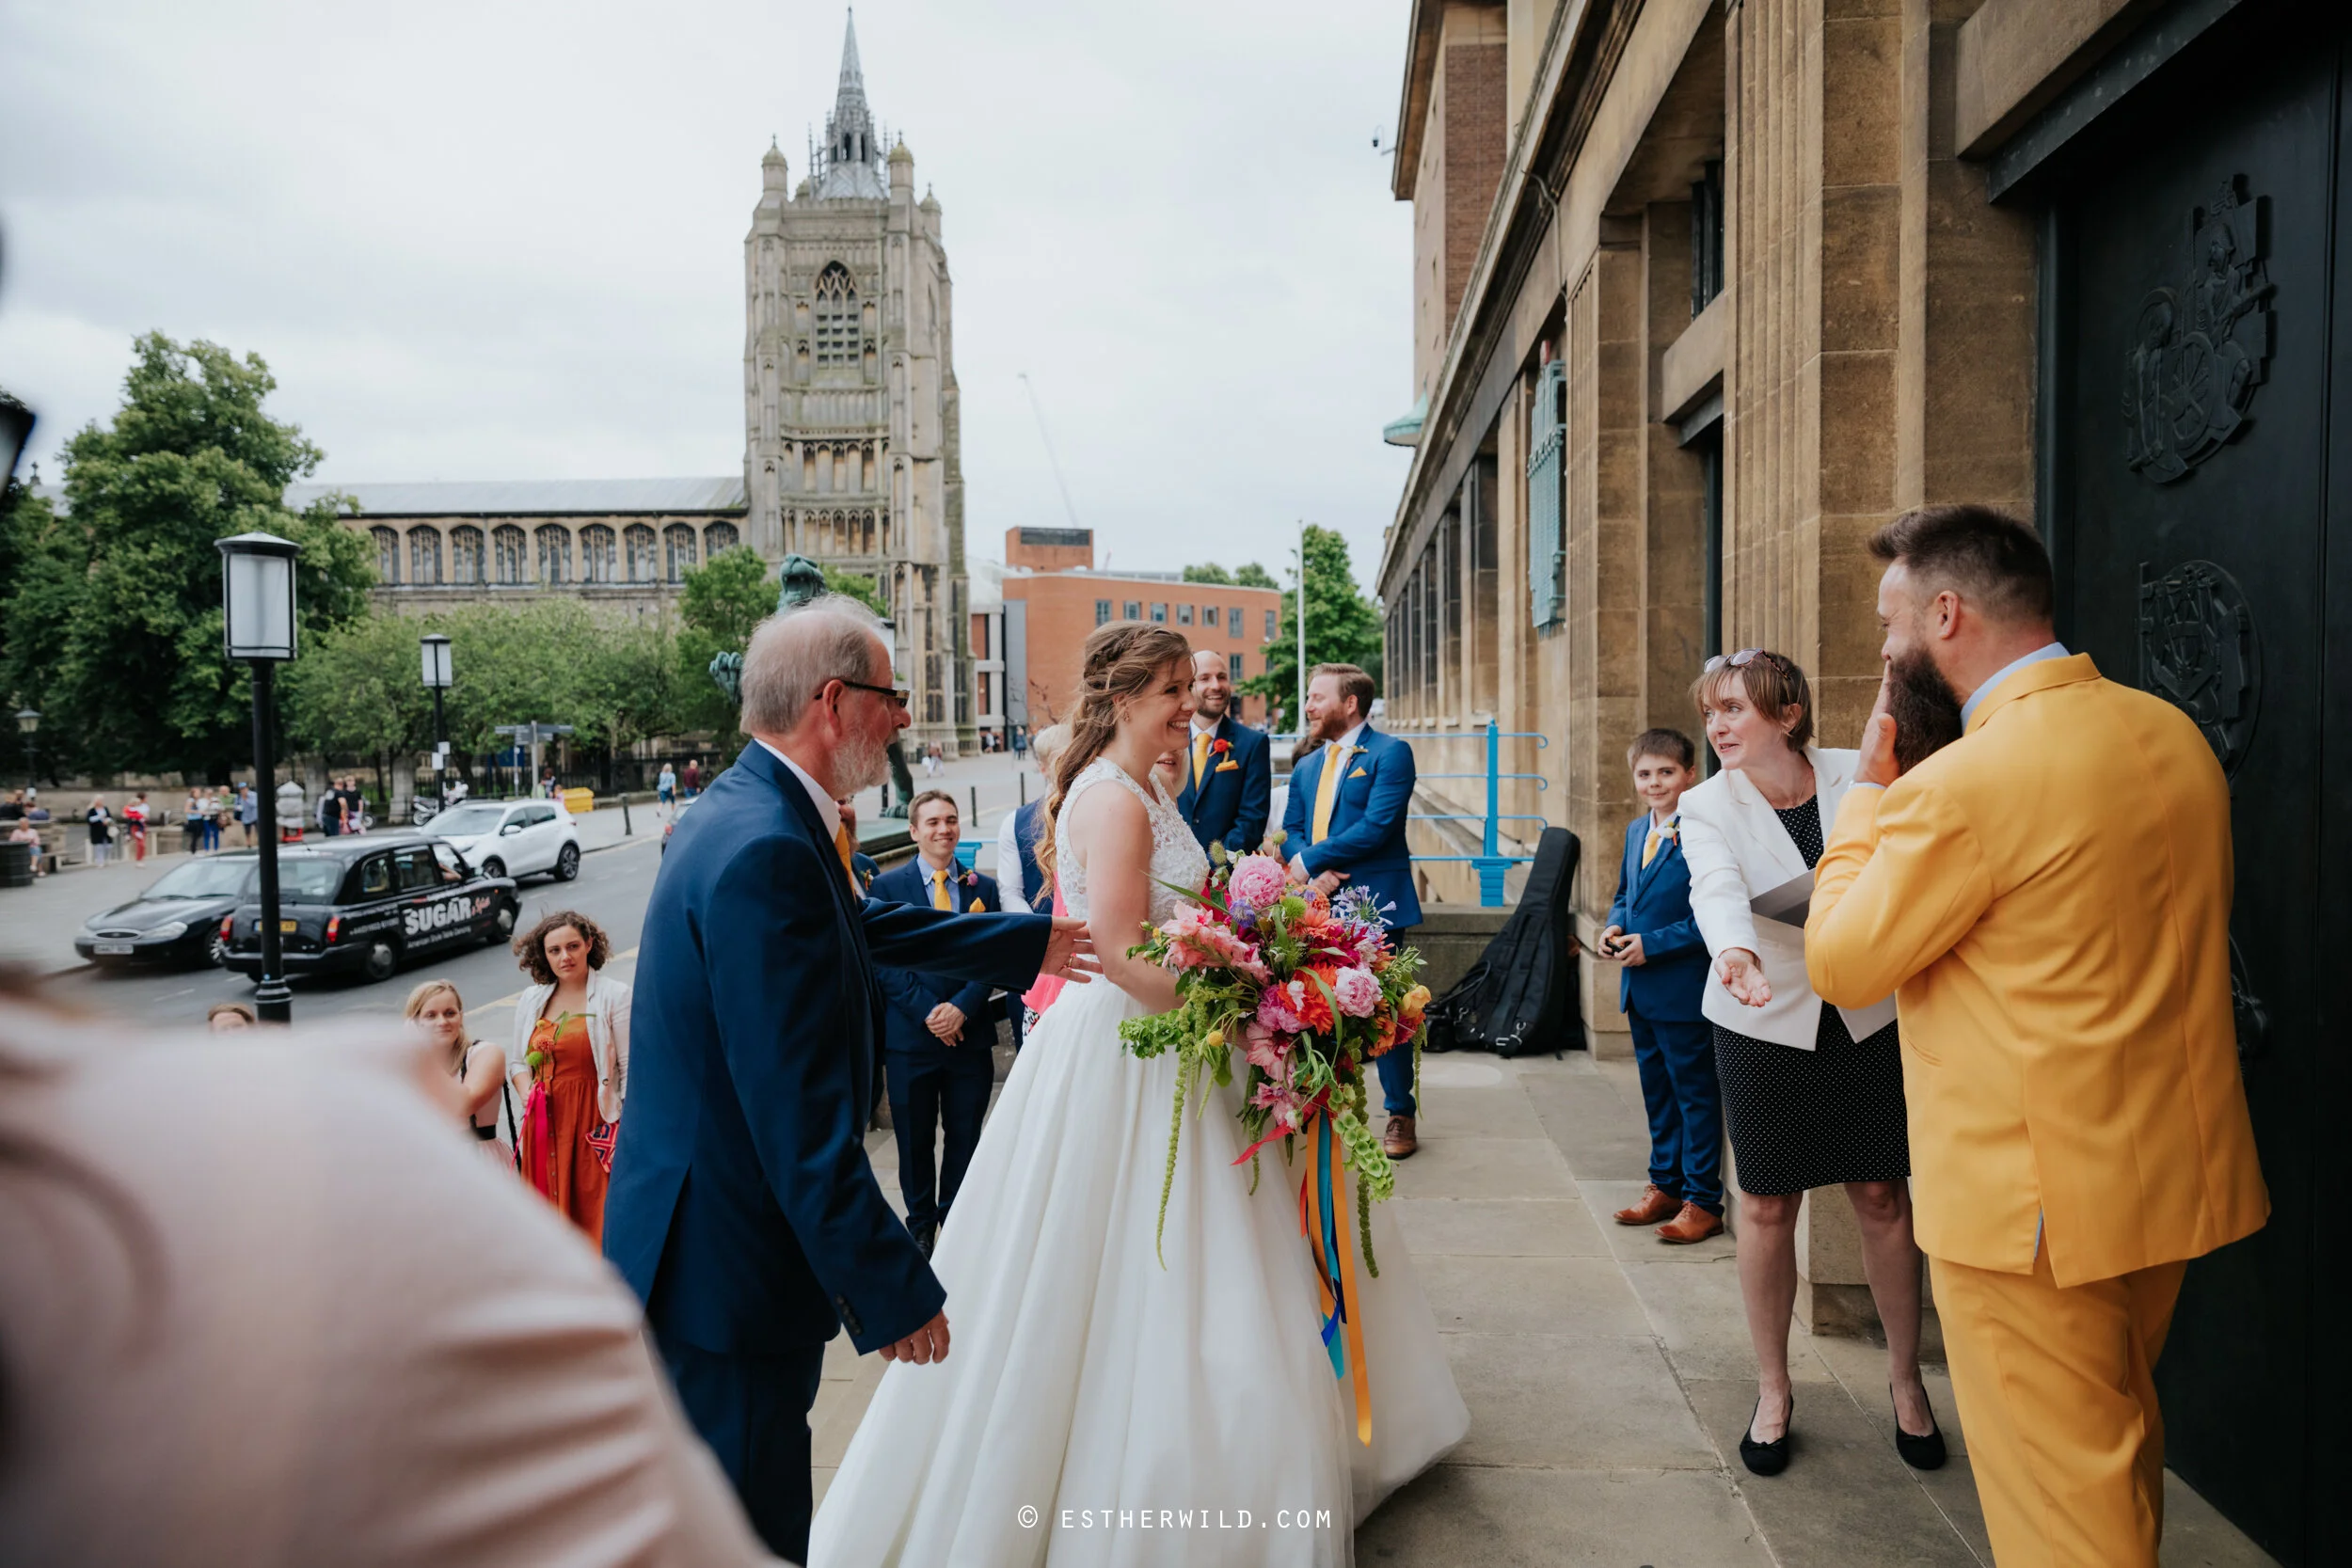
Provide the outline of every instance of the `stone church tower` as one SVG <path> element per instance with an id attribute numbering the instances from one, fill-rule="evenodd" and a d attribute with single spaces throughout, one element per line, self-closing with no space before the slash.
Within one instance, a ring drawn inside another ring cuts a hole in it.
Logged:
<path id="1" fill-rule="evenodd" d="M 898 673 L 913 690 L 911 745 L 939 743 L 949 756 L 975 750 L 957 390 L 951 354 L 951 285 L 935 198 L 914 198 L 914 160 L 902 142 L 885 149 L 866 98 L 852 19 L 845 38 L 836 101 L 804 179 L 789 188 L 786 157 L 774 145 L 762 159 L 762 191 L 746 241 L 746 480 L 748 541 L 771 562 L 791 551 L 880 580 L 893 610 Z"/>

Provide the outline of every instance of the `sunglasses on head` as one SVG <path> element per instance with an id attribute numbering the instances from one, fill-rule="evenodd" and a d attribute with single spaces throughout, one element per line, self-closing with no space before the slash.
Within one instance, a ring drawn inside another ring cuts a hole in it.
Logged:
<path id="1" fill-rule="evenodd" d="M 1712 673 L 1724 668 L 1740 669 L 1760 658 L 1786 674 L 1789 668 L 1785 660 L 1775 654 L 1757 648 L 1748 648 L 1727 655 L 1718 655 L 1708 659 L 1703 667 L 1704 673 Z"/>

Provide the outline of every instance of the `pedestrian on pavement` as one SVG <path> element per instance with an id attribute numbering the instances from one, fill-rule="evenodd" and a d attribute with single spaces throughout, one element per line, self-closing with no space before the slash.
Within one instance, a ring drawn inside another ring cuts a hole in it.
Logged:
<path id="1" fill-rule="evenodd" d="M 631 990 L 627 983 L 601 973 L 612 951 L 606 930 L 584 914 L 566 910 L 550 912 L 512 943 L 520 966 L 533 980 L 517 1001 L 507 1071 L 522 1111 L 522 1176 L 595 1243 L 601 1241 L 606 1193 L 627 1085 L 629 1056 Z"/>
<path id="2" fill-rule="evenodd" d="M 698 758 L 690 757 L 682 777 L 684 799 L 691 800 L 698 794 L 701 786 L 702 770 Z"/>
<path id="3" fill-rule="evenodd" d="M 134 800 L 124 807 L 123 816 L 129 835 L 135 863 L 144 863 L 148 850 L 148 836 L 151 808 L 145 790 L 136 791 Z"/>
<path id="4" fill-rule="evenodd" d="M 259 793 L 249 785 L 238 785 L 237 819 L 241 828 L 245 847 L 251 847 L 256 844 L 259 814 L 258 806 Z"/>
<path id="5" fill-rule="evenodd" d="M 670 762 L 664 760 L 657 779 L 656 789 L 658 806 L 665 812 L 675 809 L 677 785 L 676 775 Z"/>
<path id="6" fill-rule="evenodd" d="M 437 1066 L 450 1076 L 452 1106 L 459 1120 L 501 1164 L 512 1167 L 512 1143 L 501 1144 L 502 1101 L 508 1100 L 506 1051 L 494 1041 L 470 1038 L 467 1030 L 462 999 L 454 984 L 445 979 L 428 979 L 412 988 L 404 1004 L 404 1015 L 428 1041 Z"/>
<path id="7" fill-rule="evenodd" d="M 199 793 L 192 788 L 185 799 L 182 827 L 184 852 L 194 855 L 202 852 L 202 839 L 203 804 Z"/>
<path id="8" fill-rule="evenodd" d="M 708 1450 L 689 1433 L 649 1349 L 639 1304 L 579 1239 L 450 1135 L 411 1043 L 382 1028 L 294 1038 L 277 1029 L 218 1040 L 72 1017 L 0 975 L 0 1343 L 8 1348 L 8 1442 L 0 1455 L 0 1554 L 12 1562 L 134 1565 L 374 1562 L 475 1568 L 557 1562 L 596 1568 L 652 1562 L 771 1568 Z M 222 1412 L 234 1410 L 242 1440 L 224 1442 Z"/>
<path id="9" fill-rule="evenodd" d="M 1754 911 L 1759 895 L 1800 903 L 1823 847 L 1823 831 L 1852 784 L 1857 752 L 1815 747 L 1810 688 L 1801 668 L 1779 653 L 1749 649 L 1709 659 L 1691 691 L 1724 771 L 1680 797 L 1680 845 L 1691 873 L 1691 902 L 1717 979 L 1705 990 L 1702 1010 L 1713 1026 L 1715 1061 L 1740 1194 L 1738 1267 L 1758 1371 L 1759 1399 L 1740 1447 L 1747 1469 L 1769 1477 L 1787 1467 L 1793 1400 L 1786 1348 L 1796 1291 L 1795 1228 L 1807 1189 L 1842 1185 L 1860 1227 L 1865 1271 L 1886 1338 L 1898 1450 L 1915 1468 L 1939 1466 L 1946 1449 L 1918 1371 L 1921 1257 L 1913 1237 L 1902 1059 L 1892 988 L 1846 1008 L 1826 1005 L 1807 982 L 1803 928 Z"/>
<path id="10" fill-rule="evenodd" d="M 212 1033 L 226 1033 L 258 1027 L 258 1016 L 253 1008 L 245 1004 L 236 1002 L 220 1002 L 213 1005 L 206 1013 L 207 1030 Z"/>
<path id="11" fill-rule="evenodd" d="M 113 818 L 103 797 L 94 796 L 85 813 L 88 841 L 90 864 L 101 867 L 107 863 L 112 847 Z"/>
<path id="12" fill-rule="evenodd" d="M 223 827 L 229 809 L 229 799 L 218 790 L 207 790 L 204 804 L 204 847 L 208 851 L 217 853 L 222 847 Z"/>
<path id="13" fill-rule="evenodd" d="M 1929 1256 L 1956 1396 L 1994 1554 L 2002 1561 L 2155 1565 L 2163 1528 L 2164 1421 L 2153 1375 L 2189 1260 L 2258 1231 L 2269 1214 L 2237 1053 L 2229 927 L 2234 882 L 2229 784 L 2196 721 L 2162 697 L 2110 682 L 2055 639 L 2052 567 L 2033 528 L 1987 507 L 1956 504 L 1906 513 L 1873 536 L 1886 671 L 1846 800 L 1816 874 L 1805 955 L 1813 984 L 1834 1000 L 1900 988 L 1922 1243 Z"/>
<path id="14" fill-rule="evenodd" d="M 1722 1231 L 1721 1112 L 1711 1031 L 1702 1011 L 1708 973 L 1706 947 L 1692 911 L 1690 867 L 1678 846 L 1680 798 L 1695 781 L 1696 749 L 1688 736 L 1660 727 L 1640 735 L 1628 752 L 1635 793 L 1649 808 L 1628 826 L 1622 846 L 1618 889 L 1598 941 L 1602 956 L 1621 963 L 1620 1000 L 1630 1029 L 1651 1137 L 1647 1187 L 1641 1201 L 1613 1214 L 1619 1226 L 1654 1225 L 1661 1241 L 1677 1245 L 1698 1242 Z"/>

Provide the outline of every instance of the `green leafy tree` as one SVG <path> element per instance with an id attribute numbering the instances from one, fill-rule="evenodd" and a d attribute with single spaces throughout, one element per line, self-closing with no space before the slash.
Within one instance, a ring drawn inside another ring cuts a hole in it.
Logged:
<path id="1" fill-rule="evenodd" d="M 10 673 L 19 692 L 44 710 L 43 733 L 72 751 L 56 760 L 104 772 L 129 768 L 178 769 L 219 783 L 250 758 L 247 674 L 222 657 L 220 537 L 262 529 L 299 544 L 297 588 L 304 655 L 317 637 L 362 614 L 373 576 L 367 541 L 337 522 L 331 497 L 295 514 L 281 502 L 287 484 L 314 471 L 323 455 L 294 425 L 272 420 L 262 405 L 277 385 L 262 360 L 199 341 L 183 346 L 153 332 L 137 340 L 121 406 L 110 426 L 87 425 L 64 449 L 66 515 L 43 519 L 20 504 L 11 532 L 33 556 L 7 589 Z"/>
<path id="2" fill-rule="evenodd" d="M 1308 664 L 1353 663 L 1368 671 L 1377 684 L 1381 678 L 1382 626 L 1378 612 L 1356 585 L 1345 541 L 1338 531 L 1311 525 L 1304 531 L 1308 608 L 1306 632 Z M 1267 668 L 1260 674 L 1237 685 L 1239 690 L 1264 697 L 1286 709 L 1295 705 L 1298 630 L 1295 590 L 1283 592 L 1277 641 L 1266 650 Z M 1297 716 L 1290 715 L 1286 721 L 1295 726 Z"/>
<path id="3" fill-rule="evenodd" d="M 878 615 L 887 619 L 891 613 L 890 607 L 877 580 L 872 577 L 842 571 L 827 564 L 822 568 L 827 590 L 832 593 L 840 594 L 858 599 Z"/>
<path id="4" fill-rule="evenodd" d="M 1182 580 L 1188 583 L 1198 583 L 1215 585 L 1232 585 L 1234 579 L 1232 574 L 1222 565 L 1213 562 L 1184 566 L 1182 575 Z"/>
<path id="5" fill-rule="evenodd" d="M 1260 563 L 1251 562 L 1236 569 L 1233 580 L 1236 586 L 1274 589 L 1279 586 L 1275 578 Z"/>

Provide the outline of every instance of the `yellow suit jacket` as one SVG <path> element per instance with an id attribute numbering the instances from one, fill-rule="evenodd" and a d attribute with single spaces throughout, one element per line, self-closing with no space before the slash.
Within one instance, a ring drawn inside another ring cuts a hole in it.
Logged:
<path id="1" fill-rule="evenodd" d="M 1851 1007 L 1898 990 L 1918 1243 L 1930 1256 L 1987 1270 L 2028 1274 L 2042 1244 L 2058 1285 L 2074 1285 L 2202 1254 L 2260 1228 L 2269 1212 L 2234 1049 L 2227 929 L 2233 883 L 2229 800 L 2223 774 L 2195 724 L 2161 699 L 2103 680 L 2087 655 L 2026 665 L 1987 694 L 1963 736 L 1883 791 L 1859 787 L 1847 796 L 1818 867 L 1804 942 L 1808 975 L 1821 997 Z"/>

